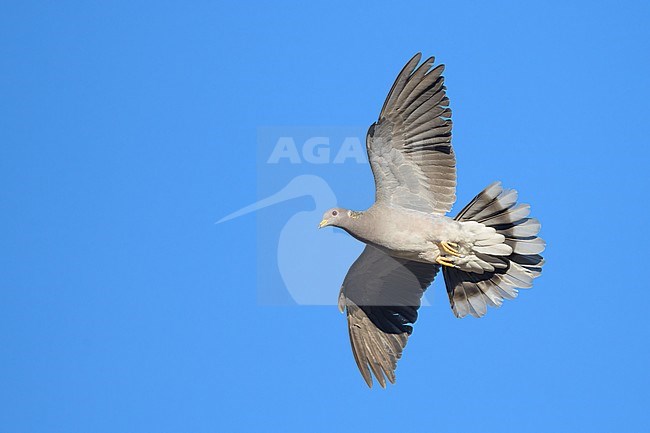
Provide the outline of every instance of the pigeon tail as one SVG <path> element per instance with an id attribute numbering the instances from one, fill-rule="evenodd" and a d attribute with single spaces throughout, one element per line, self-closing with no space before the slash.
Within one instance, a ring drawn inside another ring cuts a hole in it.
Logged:
<path id="1" fill-rule="evenodd" d="M 485 234 L 491 234 L 471 248 L 478 261 L 484 263 L 479 273 L 443 265 L 443 274 L 452 309 L 455 315 L 460 318 L 469 314 L 475 317 L 482 317 L 487 311 L 487 306 L 500 307 L 504 299 L 514 299 L 518 294 L 517 288 L 531 288 L 533 279 L 540 275 L 544 260 L 541 254 L 545 247 L 545 242 L 537 236 L 541 226 L 538 220 L 528 217 L 530 210 L 529 205 L 517 204 L 517 192 L 513 190 L 504 190 L 499 182 L 495 182 L 478 194 L 456 217 L 457 221 L 481 225 Z"/>

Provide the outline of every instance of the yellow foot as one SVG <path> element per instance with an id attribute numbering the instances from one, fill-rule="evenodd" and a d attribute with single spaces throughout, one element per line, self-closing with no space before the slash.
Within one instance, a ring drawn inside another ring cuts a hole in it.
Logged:
<path id="1" fill-rule="evenodd" d="M 437 264 L 444 266 L 452 267 L 454 268 L 457 266 L 452 263 L 445 258 L 441 256 L 440 256 L 435 260 Z"/>
<path id="2" fill-rule="evenodd" d="M 461 255 L 458 250 L 458 244 L 454 242 L 450 242 L 442 241 L 440 244 L 443 250 L 448 254 L 450 254 L 454 256 L 461 257 Z"/>

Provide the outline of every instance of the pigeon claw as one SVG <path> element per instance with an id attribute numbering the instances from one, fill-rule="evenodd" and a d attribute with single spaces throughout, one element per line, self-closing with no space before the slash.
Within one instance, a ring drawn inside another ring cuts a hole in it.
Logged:
<path id="1" fill-rule="evenodd" d="M 454 268 L 458 267 L 456 265 L 449 261 L 445 257 L 439 256 L 440 257 L 436 258 L 435 262 L 440 265 Z"/>
<path id="2" fill-rule="evenodd" d="M 457 257 L 461 257 L 461 255 L 458 250 L 458 244 L 454 242 L 450 242 L 442 241 L 440 244 L 442 248 L 446 253 Z"/>

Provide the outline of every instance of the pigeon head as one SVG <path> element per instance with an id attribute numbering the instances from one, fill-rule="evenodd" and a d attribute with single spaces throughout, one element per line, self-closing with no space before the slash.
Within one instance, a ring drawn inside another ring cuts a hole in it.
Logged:
<path id="1" fill-rule="evenodd" d="M 350 211 L 342 208 L 332 208 L 325 212 L 323 216 L 322 220 L 319 225 L 319 229 L 324 227 L 327 226 L 346 227 L 346 221 L 350 219 Z"/>

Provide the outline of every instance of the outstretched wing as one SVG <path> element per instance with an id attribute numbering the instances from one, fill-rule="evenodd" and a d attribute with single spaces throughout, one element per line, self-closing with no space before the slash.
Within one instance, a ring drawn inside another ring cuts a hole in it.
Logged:
<path id="1" fill-rule="evenodd" d="M 429 58 L 416 69 L 421 57 L 419 52 L 406 65 L 398 76 L 387 97 L 377 122 L 370 126 L 366 140 L 367 150 L 375 181 L 377 202 L 438 214 L 446 214 L 455 202 L 456 164 L 451 142 L 452 121 L 449 100 L 446 95 L 443 75 L 444 65 L 439 65 L 432 69 L 434 58 Z"/>
<path id="2" fill-rule="evenodd" d="M 367 385 L 372 388 L 372 372 L 382 387 L 386 387 L 386 377 L 391 383 L 395 383 L 395 371 L 397 363 L 412 331 L 412 324 L 416 321 L 422 295 L 433 280 L 439 268 L 439 266 L 394 258 L 374 247 L 367 245 L 363 252 L 350 268 L 344 280 L 339 297 L 339 307 L 341 311 L 347 310 L 349 332 L 352 349 L 356 363 Z"/>

